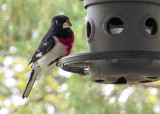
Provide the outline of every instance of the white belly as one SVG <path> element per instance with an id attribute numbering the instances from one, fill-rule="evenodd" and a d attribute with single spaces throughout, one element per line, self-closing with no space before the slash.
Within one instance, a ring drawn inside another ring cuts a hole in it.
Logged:
<path id="1" fill-rule="evenodd" d="M 66 55 L 66 51 L 67 47 L 62 44 L 58 42 L 57 42 L 55 46 L 47 53 L 42 57 L 39 59 L 37 61 L 38 66 L 42 68 L 48 67 L 50 63 L 54 61 L 58 58 L 62 57 Z"/>

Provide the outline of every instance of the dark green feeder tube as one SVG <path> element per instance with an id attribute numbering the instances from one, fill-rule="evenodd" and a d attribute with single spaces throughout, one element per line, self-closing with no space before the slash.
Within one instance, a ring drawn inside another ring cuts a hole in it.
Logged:
<path id="1" fill-rule="evenodd" d="M 117 84 L 130 83 L 136 83 L 149 82 L 159 80 L 160 72 L 160 64 L 158 61 L 150 60 L 152 57 L 152 53 L 154 57 L 154 52 L 160 52 L 160 32 L 159 28 L 160 18 L 160 0 L 84 0 L 84 5 L 87 10 L 87 15 L 88 19 L 87 24 L 87 32 L 88 44 L 89 52 L 102 52 L 107 53 L 112 55 L 116 50 L 117 57 L 113 54 L 113 61 L 109 62 L 105 60 L 98 60 L 91 63 L 89 74 L 92 80 L 96 82 L 103 83 L 113 83 Z M 128 55 L 132 55 L 134 57 L 127 58 Z M 120 57 L 123 53 L 123 57 L 121 59 Z M 159 59 L 159 55 L 155 56 Z M 144 59 L 140 58 L 144 55 Z"/>

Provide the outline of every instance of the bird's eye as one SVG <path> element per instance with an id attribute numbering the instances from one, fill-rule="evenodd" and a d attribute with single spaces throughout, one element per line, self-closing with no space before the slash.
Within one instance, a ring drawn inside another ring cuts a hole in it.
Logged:
<path id="1" fill-rule="evenodd" d="M 56 24 L 59 25 L 59 21 L 57 20 L 56 19 Z"/>

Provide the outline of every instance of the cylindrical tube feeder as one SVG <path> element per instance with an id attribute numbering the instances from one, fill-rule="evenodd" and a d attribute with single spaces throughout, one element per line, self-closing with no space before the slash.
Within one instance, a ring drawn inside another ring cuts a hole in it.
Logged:
<path id="1" fill-rule="evenodd" d="M 160 0 L 84 0 L 84 5 L 87 10 L 87 36 L 89 53 L 78 54 L 65 57 L 59 60 L 59 65 L 62 69 L 73 72 L 77 73 L 86 74 L 88 70 L 90 76 L 92 81 L 100 83 L 124 84 L 131 83 L 144 83 L 149 82 L 156 81 L 160 79 L 160 25 Z"/>

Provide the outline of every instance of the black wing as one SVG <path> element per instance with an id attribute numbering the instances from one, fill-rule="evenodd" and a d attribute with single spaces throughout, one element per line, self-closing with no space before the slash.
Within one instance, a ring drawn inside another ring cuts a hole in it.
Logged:
<path id="1" fill-rule="evenodd" d="M 43 56 L 55 46 L 56 42 L 55 38 L 51 35 L 53 34 L 49 34 L 49 32 L 48 32 L 43 39 L 40 44 L 38 48 L 35 52 L 31 60 L 28 65 L 31 64 L 31 63 L 36 61 Z"/>

